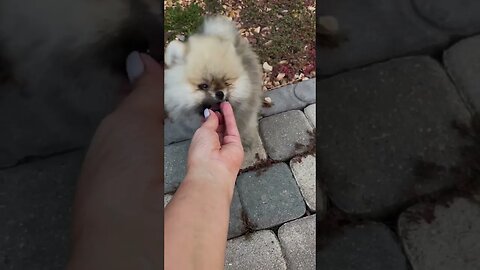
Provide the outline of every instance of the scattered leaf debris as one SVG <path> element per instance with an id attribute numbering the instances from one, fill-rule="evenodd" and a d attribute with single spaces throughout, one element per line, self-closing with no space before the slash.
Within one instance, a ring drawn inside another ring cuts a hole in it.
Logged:
<path id="1" fill-rule="evenodd" d="M 171 18 L 165 28 L 167 29 L 166 40 L 183 39 L 196 30 L 199 18 L 204 15 L 212 15 L 219 14 L 227 16 L 235 22 L 242 37 L 250 43 L 259 56 L 260 63 L 263 67 L 263 90 L 267 91 L 305 80 L 315 78 L 316 74 L 316 27 L 315 0 L 278 0 L 272 1 L 240 0 L 180 0 L 176 1 L 170 0 L 164 0 L 166 18 Z M 174 26 L 182 28 L 177 31 Z M 197 11 L 201 8 L 201 14 Z M 185 23 L 178 22 L 184 20 Z"/>

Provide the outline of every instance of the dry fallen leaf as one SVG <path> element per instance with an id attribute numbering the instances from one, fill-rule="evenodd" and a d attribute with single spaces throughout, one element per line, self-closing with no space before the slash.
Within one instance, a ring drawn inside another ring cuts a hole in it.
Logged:
<path id="1" fill-rule="evenodd" d="M 338 22 L 336 18 L 332 16 L 321 16 L 318 18 L 318 22 L 320 26 L 331 33 L 333 33 L 338 32 L 339 28 L 339 26 Z"/>
<path id="2" fill-rule="evenodd" d="M 273 69 L 273 67 L 266 62 L 263 63 L 263 68 L 265 72 L 271 72 Z"/>
<path id="3" fill-rule="evenodd" d="M 269 97 L 265 97 L 263 103 L 263 107 L 272 107 L 273 104 L 271 98 Z"/>
<path id="4" fill-rule="evenodd" d="M 271 40 L 270 40 L 266 42 L 265 41 L 264 46 L 268 46 L 272 45 L 273 41 Z"/>

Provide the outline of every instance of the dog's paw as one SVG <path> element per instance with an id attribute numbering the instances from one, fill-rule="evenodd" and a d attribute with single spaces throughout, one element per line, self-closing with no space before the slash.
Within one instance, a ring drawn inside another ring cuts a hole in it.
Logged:
<path id="1" fill-rule="evenodd" d="M 242 137 L 242 145 L 244 149 L 245 152 L 247 152 L 253 149 L 254 148 L 255 140 L 252 136 L 244 136 L 246 137 Z"/>

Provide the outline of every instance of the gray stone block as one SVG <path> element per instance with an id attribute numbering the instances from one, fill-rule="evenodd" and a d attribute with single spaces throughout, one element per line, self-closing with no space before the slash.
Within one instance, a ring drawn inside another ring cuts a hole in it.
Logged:
<path id="1" fill-rule="evenodd" d="M 308 104 L 313 104 L 316 100 L 316 79 L 314 78 L 315 79 L 311 79 L 297 83 L 295 86 L 294 91 L 297 98 L 304 102 Z"/>
<path id="2" fill-rule="evenodd" d="M 200 116 L 195 116 L 189 117 L 185 117 L 184 119 L 180 120 L 174 122 L 170 120 L 165 120 L 164 131 L 164 144 L 167 145 L 191 139 L 196 130 L 200 127 L 201 123 Z"/>
<path id="3" fill-rule="evenodd" d="M 171 145 L 165 146 L 164 151 L 164 189 L 164 193 L 170 193 L 175 192 L 178 187 L 183 180 L 186 174 L 186 163 L 187 157 L 190 141 L 182 141 L 184 142 L 176 143 Z"/>
<path id="4" fill-rule="evenodd" d="M 316 253 L 315 255 L 316 247 L 316 215 L 312 215 L 284 224 L 279 228 L 278 237 L 281 245 L 285 253 L 287 264 L 289 269 L 314 270 L 316 269 Z"/>
<path id="5" fill-rule="evenodd" d="M 477 270 L 480 266 L 480 244 L 480 207 L 478 202 L 473 202 L 464 198 L 455 198 L 452 202 L 446 203 L 440 203 L 436 205 L 421 204 L 413 206 L 400 215 L 398 223 L 398 228 L 401 239 L 408 258 L 415 270 L 427 270 L 431 269 L 440 270 L 460 269 L 465 270 Z"/>
<path id="6" fill-rule="evenodd" d="M 18 60 L 15 64 L 15 71 L 20 73 L 21 77 L 16 77 L 19 83 L 6 83 L 0 82 L 0 124 L 1 128 L 0 137 L 0 168 L 13 166 L 26 157 L 43 157 L 58 153 L 80 148 L 88 145 L 95 130 L 102 119 L 113 110 L 119 99 L 119 92 L 114 90 L 121 87 L 122 78 L 94 62 L 73 60 L 73 58 L 49 56 L 43 51 L 39 53 L 32 47 L 23 62 Z M 72 55 L 69 53 L 60 51 L 56 49 L 55 55 Z M 44 64 L 40 67 L 31 66 L 35 61 Z M 73 61 L 68 64 L 64 61 Z M 48 63 L 43 59 L 49 59 Z"/>
<path id="7" fill-rule="evenodd" d="M 227 243 L 225 262 L 225 270 L 243 270 L 247 269 L 252 270 L 285 270 L 287 269 L 285 261 L 283 257 L 280 245 L 274 233 L 268 230 L 254 232 L 250 235 L 229 240 Z"/>
<path id="8" fill-rule="evenodd" d="M 317 196 L 321 202 L 326 201 L 322 194 L 316 194 L 316 161 L 315 156 L 311 155 L 307 155 L 309 156 L 299 158 L 298 160 L 294 159 L 290 160 L 290 167 L 297 183 L 308 207 L 311 211 L 316 212 L 316 202 Z M 319 207 L 319 212 L 323 212 L 325 209 L 323 203 Z"/>
<path id="9" fill-rule="evenodd" d="M 312 104 L 304 109 L 304 112 L 311 125 L 315 128 L 316 128 L 316 104 Z"/>
<path id="10" fill-rule="evenodd" d="M 291 84 L 293 85 L 289 85 L 273 90 L 269 91 L 265 93 L 265 97 L 270 97 L 272 101 L 272 107 L 263 107 L 261 111 L 261 116 L 268 116 L 291 110 L 303 109 L 307 104 L 307 103 L 299 99 L 296 94 L 295 91 L 296 84 Z"/>
<path id="11" fill-rule="evenodd" d="M 375 0 L 366 0 L 362 1 L 352 0 L 337 1 L 333 0 L 322 0 L 322 9 L 318 9 L 317 16 L 328 15 L 334 16 L 337 20 L 339 25 L 339 34 L 347 39 L 335 48 L 318 48 L 318 75 L 332 75 L 341 71 L 358 67 L 413 53 L 423 52 L 427 53 L 439 51 L 449 43 L 449 35 L 418 16 L 410 0 L 385 0 L 380 3 Z"/>
<path id="12" fill-rule="evenodd" d="M 237 179 L 237 187 L 243 207 L 249 222 L 256 229 L 263 229 L 272 227 L 302 216 L 305 212 L 305 204 L 298 187 L 288 166 L 284 163 L 279 163 L 273 165 L 264 172 L 259 175 L 255 172 L 249 172 L 241 174 Z"/>
<path id="13" fill-rule="evenodd" d="M 416 9 L 427 21 L 432 23 L 438 27 L 446 30 L 452 33 L 460 35 L 471 35 L 480 32 L 480 2 L 476 0 L 464 0 L 460 2 L 453 0 L 438 0 L 433 2 L 428 0 L 414 0 L 413 3 Z"/>
<path id="14" fill-rule="evenodd" d="M 228 239 L 239 236 L 239 235 L 243 234 L 246 230 L 244 222 L 242 218 L 242 207 L 238 193 L 238 192 L 237 188 L 235 188 L 232 201 L 230 208 L 229 228 L 228 233 Z"/>
<path id="15" fill-rule="evenodd" d="M 49 158 L 35 161 L 0 171 L 0 218 L 1 222 L 0 229 L 0 269 L 64 269 L 69 255 L 71 216 L 71 210 L 73 203 L 76 184 L 84 154 L 83 152 L 73 152 L 68 154 L 59 155 Z"/>
<path id="16" fill-rule="evenodd" d="M 446 68 L 454 82 L 457 88 L 463 96 L 464 100 L 468 103 L 472 110 L 480 111 L 480 36 L 476 36 L 471 38 L 460 41 L 449 49 L 444 54 L 444 61 Z"/>
<path id="17" fill-rule="evenodd" d="M 164 194 L 164 207 L 166 207 L 172 199 L 173 198 L 173 194 Z"/>
<path id="18" fill-rule="evenodd" d="M 326 243 L 322 244 L 322 246 L 317 248 L 317 263 L 322 269 L 329 270 L 383 270 L 387 269 L 392 270 L 408 270 L 407 261 L 401 250 L 400 246 L 396 241 L 392 232 L 384 224 L 370 223 L 366 224 L 343 228 L 337 235 L 330 236 Z"/>
<path id="19" fill-rule="evenodd" d="M 262 136 L 267 153 L 272 159 L 285 161 L 296 155 L 305 151 L 313 138 L 312 135 L 313 129 L 302 111 L 293 110 L 263 118 L 259 122 L 260 135 Z"/>
<path id="20" fill-rule="evenodd" d="M 1 125 L 0 140 L 0 168 L 10 167 L 27 157 L 37 157 L 48 156 L 52 154 L 87 146 L 97 126 L 106 112 L 98 108 L 91 108 L 91 111 L 78 111 L 68 100 L 70 94 L 65 93 L 65 101 L 59 101 L 58 96 L 52 95 L 51 100 L 45 101 L 46 97 L 33 95 L 29 98 L 23 97 L 20 89 L 8 89 L 0 88 L 0 121 Z M 93 102 L 92 106 L 104 106 Z M 86 98 L 79 95 L 79 99 Z"/>
<path id="21" fill-rule="evenodd" d="M 468 121 L 469 115 L 456 90 L 440 65 L 435 61 L 427 57 L 410 57 L 390 61 L 359 70 L 352 71 L 320 82 L 318 123 L 317 144 L 322 165 L 328 173 L 326 184 L 333 201 L 337 206 L 348 213 L 372 216 L 384 216 L 418 195 L 430 193 L 451 186 L 454 180 L 441 173 L 437 178 L 417 180 L 413 172 L 415 161 L 419 158 L 448 168 L 458 162 L 458 148 L 462 143 L 456 130 L 451 127 L 451 120 Z"/>

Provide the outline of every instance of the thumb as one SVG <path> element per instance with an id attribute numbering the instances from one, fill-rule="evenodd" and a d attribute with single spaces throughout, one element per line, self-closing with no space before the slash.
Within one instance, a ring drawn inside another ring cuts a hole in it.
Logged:
<path id="1" fill-rule="evenodd" d="M 160 104 L 163 109 L 164 80 L 164 72 L 163 68 L 153 58 L 146 54 L 141 53 L 140 56 L 142 62 L 144 66 L 144 72 L 135 84 L 134 86 L 135 90 L 143 92 L 145 97 L 152 98 L 156 104 Z"/>
<path id="2" fill-rule="evenodd" d="M 130 83 L 134 83 L 144 72 L 145 70 L 145 66 L 140 56 L 139 52 L 135 51 L 134 51 L 127 56 L 126 63 L 126 70 Z"/>
<path id="3" fill-rule="evenodd" d="M 164 101 L 163 97 L 164 91 L 163 67 L 152 58 L 146 54 L 141 54 L 137 52 L 133 52 L 127 57 L 126 64 L 126 68 L 129 80 L 133 85 L 133 91 L 126 99 L 124 103 L 146 111 L 154 112 L 157 114 L 163 114 Z"/>
<path id="4" fill-rule="evenodd" d="M 164 70 L 152 57 L 147 54 L 136 52 L 138 51 L 133 51 L 127 56 L 126 63 L 126 70 L 130 83 L 134 84 L 142 75 L 147 74 L 158 74 Z"/>
<path id="5" fill-rule="evenodd" d="M 217 115 L 211 110 L 209 109 L 205 109 L 204 114 L 205 118 L 206 116 L 206 120 L 202 125 L 202 127 L 207 127 L 205 128 L 211 129 L 215 131 L 217 130 L 219 124 L 219 120 Z"/>

